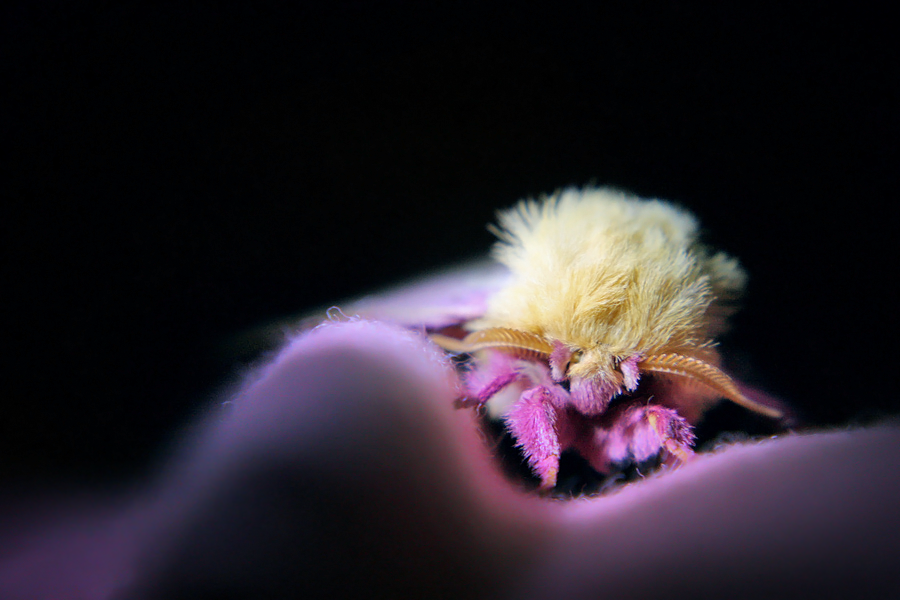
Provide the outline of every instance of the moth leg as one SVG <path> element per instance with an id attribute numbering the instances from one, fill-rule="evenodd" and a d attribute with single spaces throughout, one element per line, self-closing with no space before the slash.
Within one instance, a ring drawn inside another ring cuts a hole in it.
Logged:
<path id="1" fill-rule="evenodd" d="M 526 390 L 505 416 L 504 420 L 510 432 L 515 439 L 535 473 L 541 480 L 541 489 L 548 490 L 555 487 L 559 468 L 560 446 L 558 433 L 556 428 L 557 414 L 553 392 L 545 386 L 538 386 Z"/>
<path id="2" fill-rule="evenodd" d="M 692 448 L 695 438 L 692 428 L 688 422 L 672 409 L 656 406 L 651 406 L 646 409 L 646 419 L 661 441 L 661 446 L 668 454 L 667 458 L 672 457 L 678 462 L 685 462 L 691 459 L 694 455 Z"/>
<path id="3" fill-rule="evenodd" d="M 695 437 L 690 424 L 673 409 L 655 405 L 633 404 L 608 413 L 589 438 L 577 444 L 578 450 L 598 472 L 607 473 L 631 461 L 640 464 L 660 454 L 664 462 L 685 462 L 693 456 L 692 446 Z"/>
<path id="4" fill-rule="evenodd" d="M 465 378 L 467 393 L 467 397 L 458 401 L 459 405 L 467 407 L 480 407 L 508 385 L 523 377 L 514 358 L 500 352 L 488 352 L 485 360 L 479 363 L 477 368 L 469 372 Z"/>

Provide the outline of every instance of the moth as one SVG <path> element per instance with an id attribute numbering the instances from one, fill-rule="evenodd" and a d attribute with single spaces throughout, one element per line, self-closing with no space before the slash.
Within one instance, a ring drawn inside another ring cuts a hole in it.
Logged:
<path id="1" fill-rule="evenodd" d="M 778 407 L 750 397 L 746 390 L 721 369 L 716 339 L 727 327 L 727 319 L 745 286 L 746 275 L 736 259 L 701 244 L 697 219 L 687 211 L 665 201 L 643 199 L 611 188 L 569 188 L 537 200 L 526 200 L 498 214 L 498 223 L 489 227 L 499 239 L 493 250 L 494 261 L 464 267 L 345 307 L 348 313 L 424 328 L 432 341 L 450 353 L 471 357 L 464 375 L 465 393 L 460 405 L 486 410 L 500 418 L 545 490 L 556 486 L 562 451 L 575 450 L 599 473 L 609 473 L 627 462 L 642 463 L 654 457 L 677 465 L 693 456 L 694 426 L 710 406 L 724 398 L 775 420 L 784 415 Z"/>
<path id="2" fill-rule="evenodd" d="M 612 189 L 568 189 L 540 201 L 528 200 L 499 214 L 499 224 L 491 228 L 500 240 L 494 248 L 495 259 L 509 270 L 508 282 L 487 297 L 483 314 L 462 324 L 469 333 L 461 338 L 434 332 L 430 339 L 448 351 L 475 355 L 473 367 L 466 377 L 467 405 L 478 407 L 505 394 L 506 402 L 499 414 L 545 489 L 555 486 L 561 451 L 573 448 L 601 473 L 627 461 L 641 462 L 657 454 L 681 462 L 692 456 L 693 425 L 715 401 L 724 398 L 771 418 L 782 417 L 780 410 L 749 398 L 721 368 L 715 338 L 726 329 L 726 319 L 747 280 L 737 260 L 722 252 L 715 252 L 698 242 L 698 221 L 687 211 L 660 200 L 644 200 Z"/>

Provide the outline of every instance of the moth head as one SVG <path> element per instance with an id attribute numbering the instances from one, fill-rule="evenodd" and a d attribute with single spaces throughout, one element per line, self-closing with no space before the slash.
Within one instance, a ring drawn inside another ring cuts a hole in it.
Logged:
<path id="1" fill-rule="evenodd" d="M 666 376 L 686 377 L 714 390 L 722 396 L 744 407 L 772 418 L 781 418 L 781 412 L 771 407 L 760 404 L 745 397 L 729 376 L 713 365 L 693 357 L 669 353 L 665 354 L 616 356 L 607 347 L 600 345 L 590 348 L 573 348 L 558 342 L 552 342 L 534 333 L 506 328 L 489 328 L 471 333 L 462 340 L 440 335 L 432 335 L 431 340 L 449 351 L 469 353 L 490 348 L 506 350 L 527 358 L 548 360 L 554 377 L 557 381 L 572 380 L 632 391 L 636 388 L 640 375 L 650 373 Z"/>
<path id="2" fill-rule="evenodd" d="M 558 341 L 553 344 L 554 349 L 549 358 L 549 363 L 554 379 L 560 381 L 571 379 L 586 379 L 599 380 L 606 383 L 611 388 L 624 388 L 630 391 L 636 388 L 638 374 L 635 366 L 636 362 L 627 357 L 623 358 L 613 353 L 609 347 L 602 345 L 586 348 L 569 346 Z"/>
<path id="3" fill-rule="evenodd" d="M 597 380 L 605 382 L 610 386 L 621 387 L 631 390 L 636 386 L 637 372 L 635 368 L 623 371 L 620 367 L 627 364 L 621 357 L 615 356 L 606 345 L 601 345 L 585 348 L 565 344 L 560 341 L 550 341 L 535 333 L 507 328 L 497 327 L 477 331 L 460 340 L 439 335 L 432 335 L 431 339 L 449 351 L 470 353 L 489 348 L 503 350 L 517 355 L 523 358 L 530 358 L 548 361 L 554 379 L 561 382 L 568 379 Z M 636 358 L 627 365 L 633 367 Z M 635 384 L 629 385 L 633 379 Z"/>
<path id="4" fill-rule="evenodd" d="M 599 377 L 606 379 L 613 374 L 615 367 L 615 361 L 613 356 L 605 346 L 598 346 L 596 347 L 584 349 L 580 348 L 573 351 L 568 364 L 567 373 L 568 377 L 587 378 L 592 378 Z"/>

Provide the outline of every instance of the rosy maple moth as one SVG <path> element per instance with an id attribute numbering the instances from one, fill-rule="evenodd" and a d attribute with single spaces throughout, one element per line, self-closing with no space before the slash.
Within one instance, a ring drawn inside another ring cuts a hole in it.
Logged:
<path id="1" fill-rule="evenodd" d="M 463 363 L 465 390 L 460 406 L 485 407 L 503 422 L 545 490 L 556 485 L 562 451 L 575 450 L 599 473 L 609 473 L 625 462 L 641 463 L 655 457 L 678 464 L 693 455 L 694 426 L 710 406 L 724 398 L 770 418 L 782 417 L 780 408 L 748 397 L 743 388 L 721 369 L 715 338 L 727 328 L 727 318 L 745 285 L 746 275 L 736 259 L 700 244 L 698 221 L 688 211 L 661 200 L 646 200 L 611 188 L 569 188 L 537 200 L 527 200 L 499 214 L 499 223 L 489 227 L 499 238 L 493 253 L 495 261 L 466 266 L 343 307 L 347 314 L 392 321 L 427 331 L 432 341 L 451 353 L 472 356 Z"/>
<path id="2" fill-rule="evenodd" d="M 479 406 L 507 389 L 502 418 L 545 488 L 555 486 L 561 451 L 573 448 L 601 473 L 626 460 L 642 461 L 661 452 L 681 461 L 691 455 L 692 425 L 711 403 L 723 397 L 769 417 L 780 417 L 778 409 L 750 400 L 721 368 L 714 337 L 724 330 L 730 302 L 740 295 L 747 277 L 735 259 L 698 243 L 698 223 L 690 213 L 664 201 L 640 199 L 611 189 L 568 189 L 539 201 L 527 200 L 499 214 L 499 225 L 492 228 L 499 238 L 493 254 L 511 273 L 508 282 L 487 297 L 483 314 L 463 324 L 471 332 L 462 339 L 436 333 L 431 339 L 449 351 L 476 354 L 473 367 L 466 377 L 468 404 Z"/>

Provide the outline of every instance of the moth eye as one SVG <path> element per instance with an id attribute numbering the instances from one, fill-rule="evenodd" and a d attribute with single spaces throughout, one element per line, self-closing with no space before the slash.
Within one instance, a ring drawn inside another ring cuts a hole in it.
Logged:
<path id="1" fill-rule="evenodd" d="M 581 350 L 577 350 L 572 353 L 569 362 L 570 367 L 579 363 L 583 356 L 584 352 Z"/>

